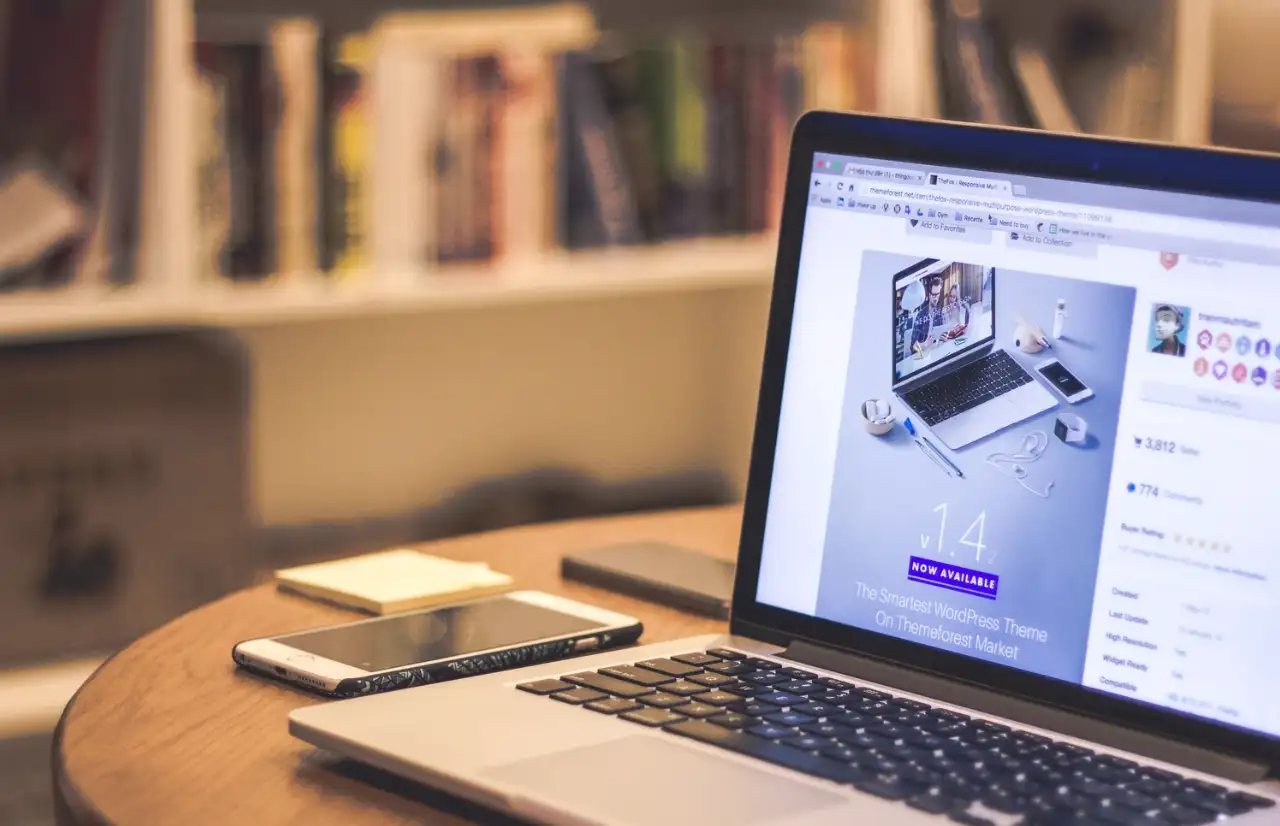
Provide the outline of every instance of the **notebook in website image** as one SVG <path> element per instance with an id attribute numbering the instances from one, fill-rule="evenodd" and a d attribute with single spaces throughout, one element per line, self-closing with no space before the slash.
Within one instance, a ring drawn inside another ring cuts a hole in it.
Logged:
<path id="1" fill-rule="evenodd" d="M 639 824 L 657 821 L 791 824 L 1279 823 L 1272 777 L 1280 763 L 1280 675 L 1269 630 L 1280 604 L 1277 564 L 1256 469 L 1278 464 L 1280 293 L 1280 162 L 1268 157 L 854 115 L 813 113 L 800 120 L 793 141 L 729 634 L 688 639 L 295 711 L 290 731 L 314 744 L 534 821 L 559 824 Z M 1010 395 L 1000 381 L 1044 392 L 1050 403 L 953 439 L 944 422 Z"/>

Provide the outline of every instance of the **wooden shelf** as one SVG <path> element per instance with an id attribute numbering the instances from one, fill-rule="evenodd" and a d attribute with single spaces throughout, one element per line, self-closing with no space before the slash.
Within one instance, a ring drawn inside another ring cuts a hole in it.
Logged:
<path id="1" fill-rule="evenodd" d="M 553 254 L 537 261 L 451 266 L 432 273 L 386 273 L 333 280 L 317 274 L 287 277 L 260 284 L 195 284 L 190 286 L 78 289 L 63 293 L 25 294 L 0 299 L 0 336 L 19 337 L 181 327 L 239 328 L 302 322 L 574 300 L 600 300 L 650 293 L 703 292 L 766 284 L 772 280 L 775 241 L 771 238 L 723 238 L 670 243 L 647 247 Z"/>

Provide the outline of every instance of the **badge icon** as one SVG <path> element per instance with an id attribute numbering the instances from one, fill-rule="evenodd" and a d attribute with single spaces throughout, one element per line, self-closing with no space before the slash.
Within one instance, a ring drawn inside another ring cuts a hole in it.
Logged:
<path id="1" fill-rule="evenodd" d="M 1258 340 L 1255 346 L 1255 352 L 1259 358 L 1265 358 L 1270 355 L 1272 347 L 1268 339 L 1264 338 Z"/>
<path id="2" fill-rule="evenodd" d="M 1249 372 L 1247 367 L 1241 363 L 1237 363 L 1232 369 L 1232 377 L 1235 382 L 1242 383 L 1248 378 Z"/>
<path id="3" fill-rule="evenodd" d="M 1252 373 L 1252 382 L 1259 387 L 1267 383 L 1268 379 L 1268 371 L 1263 367 L 1259 366 L 1254 369 Z"/>
<path id="4" fill-rule="evenodd" d="M 1160 263 L 1166 270 L 1170 270 L 1177 266 L 1179 259 L 1179 253 L 1163 252 L 1160 255 Z"/>
<path id="5" fill-rule="evenodd" d="M 1248 336 L 1242 335 L 1237 339 L 1236 348 L 1237 352 L 1242 356 L 1247 356 L 1252 349 L 1253 345 L 1251 340 Z"/>
<path id="6" fill-rule="evenodd" d="M 1194 364 L 1194 371 L 1197 376 L 1203 377 L 1209 372 L 1209 363 L 1207 359 L 1203 357 L 1199 357 Z"/>
<path id="7" fill-rule="evenodd" d="M 1213 374 L 1216 380 L 1223 380 L 1226 376 L 1228 372 L 1228 366 L 1225 361 L 1219 360 L 1213 364 Z"/>
<path id="8" fill-rule="evenodd" d="M 1200 332 L 1197 336 L 1197 343 L 1202 350 L 1207 350 L 1212 346 L 1213 340 L 1213 335 L 1208 329 L 1200 331 Z"/>
<path id="9" fill-rule="evenodd" d="M 1220 351 L 1225 353 L 1231 348 L 1232 342 L 1232 336 L 1228 333 L 1224 332 L 1218 335 L 1216 346 Z"/>

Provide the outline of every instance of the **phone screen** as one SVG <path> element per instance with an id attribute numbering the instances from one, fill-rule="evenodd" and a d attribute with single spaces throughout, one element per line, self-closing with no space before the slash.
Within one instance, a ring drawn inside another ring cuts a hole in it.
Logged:
<path id="1" fill-rule="evenodd" d="M 278 642 L 311 654 L 368 671 L 382 671 L 607 627 L 596 621 L 508 598 L 497 598 L 416 613 L 392 616 L 371 621 L 276 638 Z"/>
<path id="2" fill-rule="evenodd" d="M 1039 372 L 1048 379 L 1059 392 L 1069 398 L 1087 389 L 1085 385 L 1072 374 L 1058 361 L 1039 368 Z"/>

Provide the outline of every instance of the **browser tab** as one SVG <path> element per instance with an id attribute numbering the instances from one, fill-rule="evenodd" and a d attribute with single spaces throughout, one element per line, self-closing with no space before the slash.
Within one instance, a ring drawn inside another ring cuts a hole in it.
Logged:
<path id="1" fill-rule="evenodd" d="M 913 170 L 853 164 L 848 164 L 844 172 L 845 175 L 869 180 L 917 185 L 925 184 L 925 173 Z"/>
<path id="2" fill-rule="evenodd" d="M 930 173 L 927 178 L 928 185 L 943 188 L 1001 195 L 1013 195 L 1010 181 L 980 178 L 939 173 Z"/>

